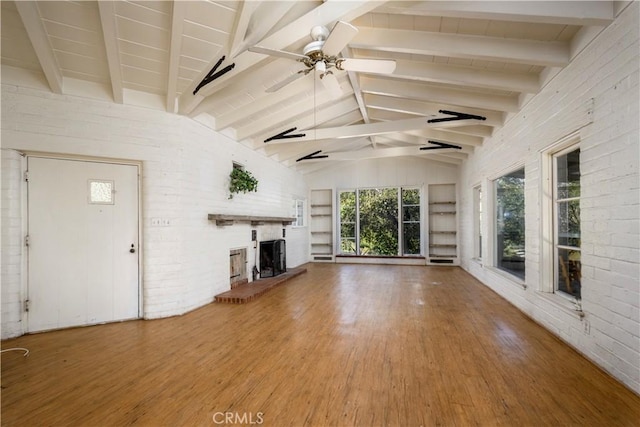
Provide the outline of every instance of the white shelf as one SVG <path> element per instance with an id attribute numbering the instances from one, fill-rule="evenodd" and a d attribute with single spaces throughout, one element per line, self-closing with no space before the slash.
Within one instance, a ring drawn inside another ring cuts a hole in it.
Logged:
<path id="1" fill-rule="evenodd" d="M 314 261 L 329 261 L 333 260 L 333 193 L 331 189 L 320 189 L 316 190 L 311 190 L 310 205 L 310 232 L 311 236 L 310 245 L 310 253 Z"/>

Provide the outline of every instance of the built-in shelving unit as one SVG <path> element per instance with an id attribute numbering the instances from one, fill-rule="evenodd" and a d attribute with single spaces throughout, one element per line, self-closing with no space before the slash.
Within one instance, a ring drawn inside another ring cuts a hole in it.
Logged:
<path id="1" fill-rule="evenodd" d="M 315 190 L 311 190 L 310 205 L 310 253 L 312 261 L 333 261 L 333 191 L 330 189 L 319 189 Z"/>
<path id="2" fill-rule="evenodd" d="M 457 209 L 455 184 L 431 184 L 428 189 L 429 209 L 428 215 L 429 219 L 429 247 L 428 262 L 431 264 L 458 264 L 457 235 Z"/>

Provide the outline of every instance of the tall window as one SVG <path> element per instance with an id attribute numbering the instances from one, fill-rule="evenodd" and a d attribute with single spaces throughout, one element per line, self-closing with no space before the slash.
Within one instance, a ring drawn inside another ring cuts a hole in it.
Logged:
<path id="1" fill-rule="evenodd" d="M 554 232 L 554 249 L 556 262 L 555 277 L 555 290 L 564 293 L 571 295 L 579 299 L 581 298 L 581 252 L 580 197 L 581 188 L 580 177 L 580 150 L 574 147 L 554 155 L 554 217 L 555 221 Z"/>
<path id="2" fill-rule="evenodd" d="M 340 253 L 344 254 L 393 256 L 402 255 L 414 255 L 421 254 L 420 189 L 390 188 L 375 188 L 371 189 L 347 190 L 339 192 L 340 214 Z"/>
<path id="3" fill-rule="evenodd" d="M 420 193 L 419 189 L 406 189 L 402 188 L 402 226 L 403 254 L 410 255 L 419 255 L 421 250 L 420 239 L 420 226 L 421 222 L 420 215 Z"/>
<path id="4" fill-rule="evenodd" d="M 481 185 L 473 188 L 473 204 L 474 226 L 474 258 L 478 260 L 482 260 L 482 192 Z"/>
<path id="5" fill-rule="evenodd" d="M 339 193 L 340 213 L 340 253 L 345 254 L 357 254 L 356 227 L 357 212 L 356 197 L 356 190 L 350 191 L 342 191 Z"/>
<path id="6" fill-rule="evenodd" d="M 304 216 L 305 218 L 304 211 L 304 204 L 305 206 L 304 200 L 293 200 L 292 209 L 292 215 L 295 219 L 292 224 L 292 226 L 297 227 L 302 227 L 305 225 Z"/>
<path id="7" fill-rule="evenodd" d="M 495 191 L 495 208 L 496 213 L 495 222 L 496 237 L 495 242 L 495 266 L 520 278 L 525 279 L 525 214 L 524 191 L 525 177 L 523 168 L 498 178 L 494 183 Z"/>

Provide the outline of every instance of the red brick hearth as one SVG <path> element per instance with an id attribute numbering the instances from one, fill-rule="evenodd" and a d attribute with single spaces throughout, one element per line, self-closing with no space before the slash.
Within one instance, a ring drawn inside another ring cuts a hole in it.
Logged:
<path id="1" fill-rule="evenodd" d="M 215 301 L 223 303 L 241 304 L 249 302 L 264 294 L 276 286 L 301 274 L 308 270 L 303 267 L 289 269 L 284 273 L 274 277 L 260 279 L 253 282 L 239 285 L 230 290 L 215 296 Z"/>

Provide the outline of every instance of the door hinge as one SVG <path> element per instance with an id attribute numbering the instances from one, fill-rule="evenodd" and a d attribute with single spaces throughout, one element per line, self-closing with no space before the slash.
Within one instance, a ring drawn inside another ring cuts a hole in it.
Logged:
<path id="1" fill-rule="evenodd" d="M 29 180 L 29 171 L 25 171 L 24 174 L 24 179 L 27 183 Z"/>
<path id="2" fill-rule="evenodd" d="M 27 235 L 25 237 L 25 246 L 28 247 L 30 243 L 30 237 L 31 236 Z"/>
<path id="3" fill-rule="evenodd" d="M 29 311 L 30 301 L 29 299 L 28 299 L 24 301 L 24 311 L 27 312 Z"/>

